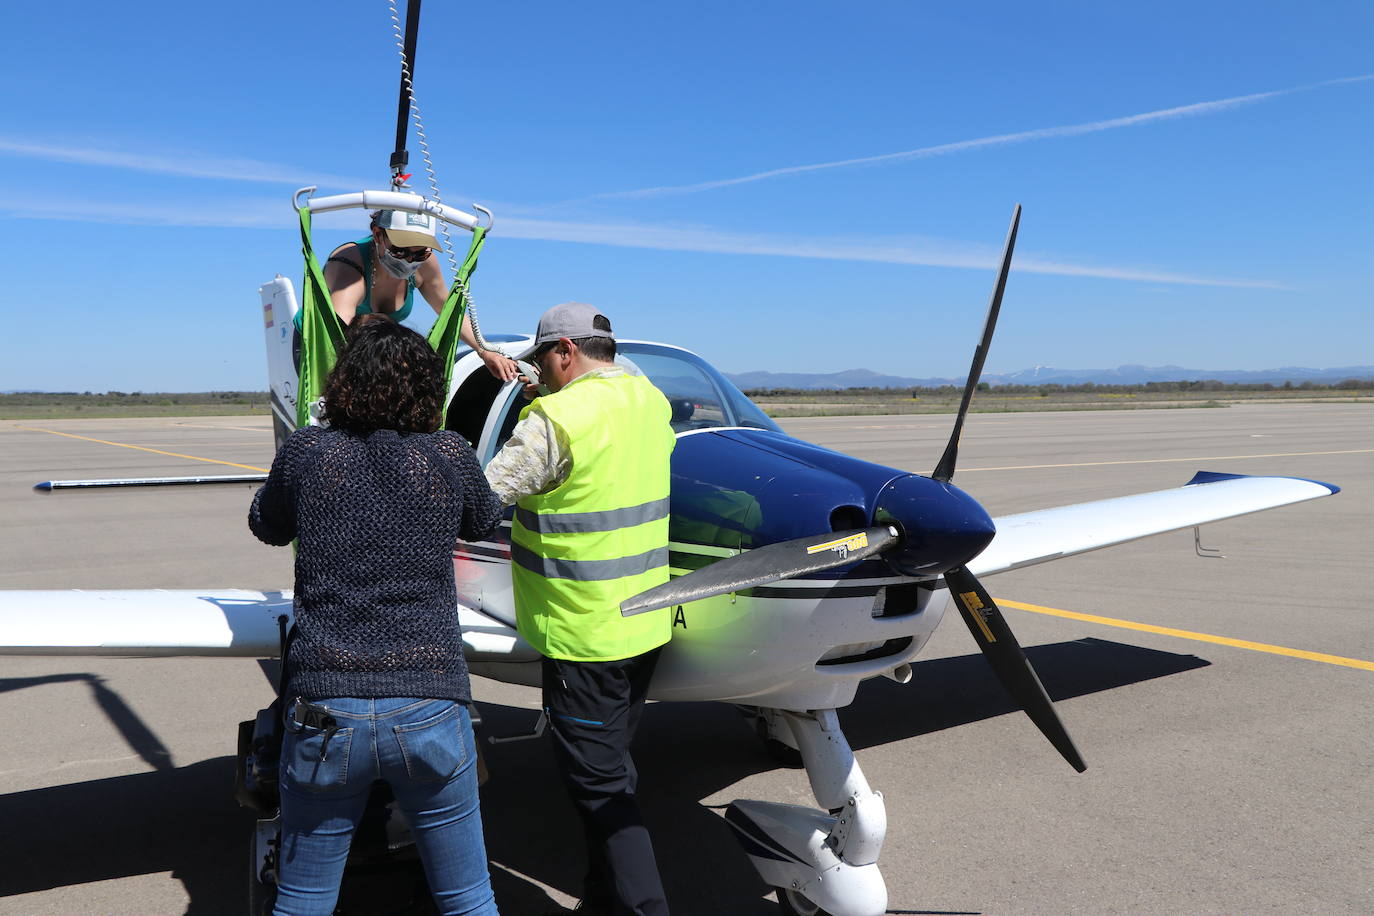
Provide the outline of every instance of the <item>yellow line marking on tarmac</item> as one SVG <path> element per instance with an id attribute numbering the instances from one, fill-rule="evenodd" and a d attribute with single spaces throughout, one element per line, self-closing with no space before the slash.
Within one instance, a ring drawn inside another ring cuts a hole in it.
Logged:
<path id="1" fill-rule="evenodd" d="M 261 467 L 167 451 L 73 434 L 48 429 L 24 426 L 16 426 L 17 429 L 42 432 L 71 438 L 133 449 L 158 454 L 186 459 L 218 464 L 262 472 L 269 472 L 268 468 Z"/>
<path id="2" fill-rule="evenodd" d="M 1374 449 L 1353 449 L 1348 450 L 1242 455 L 1234 455 L 1199 457 L 1144 459 L 1035 465 L 997 467 L 961 468 L 959 473 L 967 473 L 979 471 L 996 471 L 1063 468 L 1120 465 L 1214 461 L 1267 458 L 1341 455 L 1374 453 Z"/>
<path id="3" fill-rule="evenodd" d="M 216 430 L 231 430 L 258 433 L 273 433 L 271 427 L 220 426 L 203 424 L 175 423 L 173 426 L 180 429 L 185 428 L 192 428 Z"/>
<path id="4" fill-rule="evenodd" d="M 1374 672 L 1374 662 L 1219 636 L 1186 630 L 1164 627 L 1052 608 L 1003 599 L 996 599 L 997 605 L 1043 614 L 1122 628 L 1286 656 Z"/>

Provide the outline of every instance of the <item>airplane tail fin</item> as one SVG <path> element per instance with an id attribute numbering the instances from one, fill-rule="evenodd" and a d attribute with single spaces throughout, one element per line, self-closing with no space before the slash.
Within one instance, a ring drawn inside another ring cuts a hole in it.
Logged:
<path id="1" fill-rule="evenodd" d="M 259 288 L 262 305 L 269 386 L 269 400 L 272 412 L 275 443 L 278 449 L 296 427 L 298 380 L 298 372 L 295 351 L 298 339 L 294 323 L 299 306 L 291 280 L 279 275 Z"/>

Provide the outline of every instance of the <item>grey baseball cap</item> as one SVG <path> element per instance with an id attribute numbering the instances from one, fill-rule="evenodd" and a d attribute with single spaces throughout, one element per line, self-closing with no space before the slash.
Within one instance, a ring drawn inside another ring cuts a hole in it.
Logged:
<path id="1" fill-rule="evenodd" d="M 578 302 L 567 302 L 553 306 L 544 313 L 539 322 L 533 344 L 515 359 L 526 361 L 543 345 L 564 338 L 575 340 L 592 337 L 615 339 L 611 330 L 601 330 L 594 327 L 594 319 L 601 316 L 609 326 L 609 321 L 594 305 Z"/>

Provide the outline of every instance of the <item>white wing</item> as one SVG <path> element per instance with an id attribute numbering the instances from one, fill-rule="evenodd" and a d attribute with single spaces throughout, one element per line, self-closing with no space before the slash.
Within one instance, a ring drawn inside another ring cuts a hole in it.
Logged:
<path id="1" fill-rule="evenodd" d="M 0 655 L 211 656 L 275 657 L 280 650 L 278 617 L 292 615 L 292 593 L 226 589 L 193 590 L 44 591 L 0 590 Z M 538 659 L 537 653 L 509 626 L 471 607 L 457 606 L 468 661 L 524 662 Z"/>
<path id="2" fill-rule="evenodd" d="M 1338 493 L 1335 485 L 1297 478 L 1241 476 L 1200 472 L 1184 487 L 994 518 L 997 534 L 990 546 L 968 565 L 973 574 L 982 576 L 1037 564 L 1149 536 Z"/>

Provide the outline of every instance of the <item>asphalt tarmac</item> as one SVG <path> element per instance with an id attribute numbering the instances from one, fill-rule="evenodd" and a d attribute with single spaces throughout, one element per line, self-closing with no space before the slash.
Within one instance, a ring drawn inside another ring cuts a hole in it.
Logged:
<path id="1" fill-rule="evenodd" d="M 1004 697 L 959 621 L 948 619 L 916 665 L 914 682 L 869 681 L 840 719 L 869 780 L 886 798 L 889 828 L 881 860 L 893 914 L 1211 914 L 1374 913 L 1374 788 L 1370 720 L 1374 699 L 1374 612 L 1364 590 L 1374 523 L 1374 406 L 1265 404 L 1209 409 L 971 415 L 954 480 L 996 515 L 1177 486 L 1199 469 L 1327 480 L 1346 489 L 1333 497 L 1207 526 L 1201 536 L 1227 558 L 1199 559 L 1189 530 L 990 578 L 986 583 L 1028 652 L 1090 767 L 1076 775 Z M 243 659 L 0 658 L 0 914 L 240 914 L 246 911 L 247 840 L 253 817 L 230 798 L 236 723 L 271 700 L 273 664 Z M 256 543 L 244 524 L 252 486 L 34 493 L 31 484 L 46 479 L 235 473 L 269 465 L 273 442 L 266 417 L 0 422 L 0 588 L 289 587 L 290 552 Z M 654 704 L 646 713 L 637 750 L 643 799 L 675 915 L 764 916 L 777 908 L 720 819 L 720 807 L 738 797 L 813 804 L 803 771 L 777 767 L 735 711 L 717 704 Z M 505 916 L 539 914 L 576 892 L 582 865 L 579 835 L 542 741 L 488 747 L 483 805 L 498 900 Z M 928 474 L 945 446 L 949 416 L 789 419 L 789 433 L 870 459 Z M 534 724 L 535 692 L 479 679 L 475 689 L 489 733 L 512 733 Z"/>

